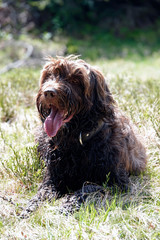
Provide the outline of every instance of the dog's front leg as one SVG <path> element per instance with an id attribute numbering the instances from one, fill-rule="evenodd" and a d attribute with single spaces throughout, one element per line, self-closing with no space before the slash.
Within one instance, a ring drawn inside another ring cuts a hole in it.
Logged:
<path id="1" fill-rule="evenodd" d="M 46 180 L 45 178 L 43 182 L 40 186 L 36 195 L 31 199 L 27 205 L 27 206 L 23 212 L 21 213 L 21 217 L 24 218 L 28 218 L 31 213 L 35 211 L 41 205 L 43 201 L 47 200 L 50 201 L 57 198 L 57 192 L 51 180 Z"/>

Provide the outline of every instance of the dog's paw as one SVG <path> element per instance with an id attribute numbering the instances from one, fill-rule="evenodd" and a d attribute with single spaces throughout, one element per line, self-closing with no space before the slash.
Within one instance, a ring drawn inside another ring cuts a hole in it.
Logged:
<path id="1" fill-rule="evenodd" d="M 37 209 L 39 206 L 41 202 L 40 201 L 36 195 L 34 198 L 30 200 L 26 208 L 21 212 L 20 217 L 21 218 L 25 219 L 28 218 L 29 218 L 30 214 L 37 210 Z"/>

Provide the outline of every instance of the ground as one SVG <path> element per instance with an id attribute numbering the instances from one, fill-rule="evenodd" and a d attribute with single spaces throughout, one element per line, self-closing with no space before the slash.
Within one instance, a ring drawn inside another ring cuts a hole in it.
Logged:
<path id="1" fill-rule="evenodd" d="M 65 45 L 68 49 L 68 53 L 82 52 L 82 57 L 93 65 L 96 65 L 104 74 L 112 92 L 119 106 L 132 120 L 138 127 L 146 145 L 148 156 L 148 165 L 144 174 L 138 177 L 131 177 L 132 190 L 127 193 L 121 193 L 112 194 L 107 186 L 104 186 L 108 192 L 108 197 L 105 202 L 105 208 L 96 206 L 92 203 L 86 206 L 82 206 L 79 212 L 72 215 L 67 216 L 60 214 L 58 210 L 62 200 L 50 203 L 46 203 L 35 213 L 28 219 L 22 219 L 18 216 L 21 211 L 21 207 L 25 207 L 28 201 L 35 193 L 42 178 L 43 166 L 40 162 L 36 154 L 36 147 L 34 143 L 34 132 L 35 128 L 39 123 L 38 116 L 35 105 L 35 98 L 38 88 L 38 81 L 41 67 L 37 65 L 32 66 L 28 65 L 17 69 L 13 69 L 8 72 L 1 74 L 0 89 L 0 206 L 0 239 L 73 239 L 154 239 L 160 239 L 160 99 L 160 72 L 159 68 L 160 64 L 160 48 L 141 44 L 140 46 L 134 44 L 122 43 L 119 48 L 114 49 L 110 49 L 108 44 L 108 58 L 107 55 L 107 44 L 100 49 L 98 44 L 95 50 L 92 46 L 92 51 L 88 51 L 89 45 L 93 46 L 93 42 L 84 43 L 65 39 L 63 42 L 58 39 L 50 40 L 37 40 L 30 37 L 23 36 L 22 40 L 33 44 L 37 48 L 36 53 L 36 57 L 47 53 L 55 54 L 57 48 L 63 50 L 62 53 L 66 52 Z M 8 60 L 23 56 L 22 49 L 19 53 L 11 52 L 8 48 L 0 52 L 0 59 L 3 60 L 1 68 L 10 61 Z M 112 44 L 118 46 L 117 39 Z M 147 35 L 142 34 L 143 38 L 147 39 Z M 110 43 L 112 39 L 104 39 Z M 39 48 L 44 50 L 39 54 Z"/>

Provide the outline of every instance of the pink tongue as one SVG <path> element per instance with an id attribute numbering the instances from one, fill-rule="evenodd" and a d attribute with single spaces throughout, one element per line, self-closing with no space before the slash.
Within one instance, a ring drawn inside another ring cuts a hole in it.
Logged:
<path id="1" fill-rule="evenodd" d="M 46 132 L 49 137 L 53 137 L 55 136 L 62 125 L 63 123 L 63 112 L 58 111 L 57 108 L 53 107 L 51 108 L 51 112 L 50 114 L 46 119 L 44 123 L 44 127 Z"/>

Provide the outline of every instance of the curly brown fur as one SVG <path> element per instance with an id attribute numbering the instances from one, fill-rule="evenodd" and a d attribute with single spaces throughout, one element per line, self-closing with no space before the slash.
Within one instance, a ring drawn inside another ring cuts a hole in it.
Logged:
<path id="1" fill-rule="evenodd" d="M 38 150 L 42 158 L 46 164 L 46 170 L 43 182 L 36 197 L 32 201 L 36 203 L 47 198 L 57 198 L 71 191 L 76 191 L 82 188 L 84 182 L 90 182 L 101 185 L 106 181 L 106 176 L 108 176 L 108 185 L 118 184 L 121 188 L 126 188 L 128 184 L 130 174 L 139 174 L 145 169 L 146 163 L 146 154 L 145 149 L 139 139 L 130 121 L 124 116 L 119 111 L 102 74 L 84 61 L 73 57 L 61 58 L 49 58 L 41 73 L 40 84 L 40 88 L 37 97 L 37 108 L 42 122 L 42 126 L 38 131 L 36 138 L 39 145 Z"/>

